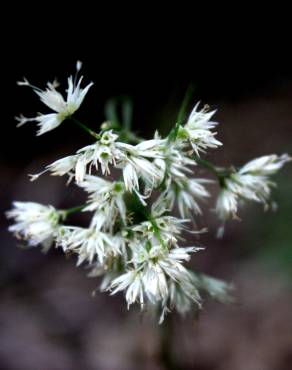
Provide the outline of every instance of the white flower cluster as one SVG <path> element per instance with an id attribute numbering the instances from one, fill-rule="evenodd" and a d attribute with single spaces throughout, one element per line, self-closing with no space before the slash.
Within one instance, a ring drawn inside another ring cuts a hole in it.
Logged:
<path id="1" fill-rule="evenodd" d="M 9 231 L 13 232 L 19 239 L 23 239 L 27 241 L 29 246 L 42 245 L 46 251 L 51 246 L 58 231 L 59 221 L 62 214 L 53 207 L 51 206 L 46 206 L 33 202 L 13 202 L 14 208 L 7 212 L 7 217 L 15 219 L 15 224 L 9 227 Z"/>
<path id="2" fill-rule="evenodd" d="M 200 201 L 206 201 L 210 195 L 205 186 L 214 180 L 193 177 L 198 165 L 208 163 L 199 157 L 208 149 L 216 148 L 223 144 L 215 138 L 216 134 L 213 130 L 218 123 L 210 121 L 215 112 L 207 109 L 199 110 L 197 104 L 185 124 L 178 123 L 166 138 L 162 138 L 156 133 L 153 139 L 142 141 L 136 145 L 122 141 L 118 130 L 108 129 L 102 124 L 100 133 L 95 133 L 81 124 L 95 139 L 94 143 L 78 150 L 75 154 L 62 158 L 47 166 L 43 172 L 31 176 L 34 181 L 45 171 L 55 176 L 68 176 L 69 181 L 75 180 L 76 184 L 88 194 L 87 203 L 80 207 L 58 211 L 52 207 L 29 202 L 15 202 L 14 207 L 7 215 L 16 221 L 9 229 L 31 246 L 42 245 L 47 249 L 54 243 L 66 253 L 71 252 L 77 254 L 77 265 L 84 263 L 91 268 L 90 276 L 103 276 L 100 290 L 108 290 L 113 294 L 124 290 L 128 307 L 135 302 L 139 303 L 142 309 L 147 306 L 159 306 L 161 310 L 160 323 L 168 311 L 174 309 L 183 314 L 194 306 L 201 307 L 200 290 L 205 290 L 212 296 L 222 301 L 229 300 L 229 286 L 221 281 L 191 272 L 184 264 L 190 260 L 190 254 L 203 249 L 196 246 L 180 246 L 184 241 L 182 235 L 187 229 L 187 224 L 201 214 Z M 290 158 L 286 155 L 280 156 L 272 155 L 259 158 L 248 163 L 238 171 L 221 171 L 211 164 L 206 165 L 218 176 L 222 189 L 218 198 L 216 209 L 221 220 L 236 216 L 239 199 L 252 200 L 267 204 L 272 184 L 268 177 L 278 171 Z M 79 107 L 92 84 L 84 89 L 80 88 L 82 77 L 76 85 L 77 77 L 68 79 L 67 101 L 56 91 L 56 84 L 49 84 L 45 92 L 31 85 L 26 80 L 18 84 L 32 87 L 43 103 L 56 112 L 30 119 L 22 117 L 18 119 L 21 124 L 33 120 L 39 123 L 39 135 L 56 128 L 66 119 L 70 118 Z M 88 227 L 66 225 L 67 218 L 75 209 L 93 213 Z M 82 65 L 77 62 L 77 73 Z M 180 217 L 175 216 L 177 210 Z"/>
<path id="3" fill-rule="evenodd" d="M 268 178 L 280 169 L 291 159 L 286 153 L 280 156 L 274 155 L 268 155 L 257 158 L 249 162 L 237 171 L 233 171 L 223 179 L 223 185 L 217 201 L 216 208 L 219 218 L 224 221 L 230 218 L 236 218 L 238 210 L 239 202 L 249 201 L 253 201 L 264 204 L 265 208 L 268 208 L 271 192 L 271 188 L 277 185 Z"/>

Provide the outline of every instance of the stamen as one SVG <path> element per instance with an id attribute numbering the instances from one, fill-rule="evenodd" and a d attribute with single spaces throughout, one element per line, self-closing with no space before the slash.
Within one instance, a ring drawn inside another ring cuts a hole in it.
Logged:
<path id="1" fill-rule="evenodd" d="M 17 85 L 20 86 L 25 86 L 30 87 L 34 90 L 41 92 L 42 92 L 42 90 L 36 86 L 29 83 L 29 82 L 24 76 L 23 81 L 17 81 Z"/>
<path id="2" fill-rule="evenodd" d="M 78 75 L 79 72 L 82 67 L 82 62 L 78 60 L 76 63 L 76 72 L 74 78 L 73 84 L 74 88 L 76 87 Z"/>
<path id="3" fill-rule="evenodd" d="M 45 170 L 37 174 L 28 174 L 29 177 L 31 182 L 35 181 L 36 180 L 43 174 L 49 171 L 49 169 L 45 169 Z"/>
<path id="4" fill-rule="evenodd" d="M 36 117 L 30 118 L 25 117 L 23 114 L 20 114 L 20 116 L 15 116 L 15 120 L 18 122 L 19 122 L 16 126 L 17 128 L 22 126 L 23 125 L 27 122 L 31 121 L 35 121 Z"/>

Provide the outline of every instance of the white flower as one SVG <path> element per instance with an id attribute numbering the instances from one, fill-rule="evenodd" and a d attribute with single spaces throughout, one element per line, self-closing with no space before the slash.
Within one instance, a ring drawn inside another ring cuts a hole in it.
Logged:
<path id="1" fill-rule="evenodd" d="M 201 210 L 197 200 L 203 200 L 209 197 L 210 195 L 206 189 L 203 184 L 211 183 L 212 181 L 205 179 L 190 179 L 186 178 L 183 180 L 177 180 L 172 182 L 168 181 L 167 188 L 165 191 L 165 195 L 169 202 L 170 208 L 171 209 L 177 204 L 179 212 L 182 218 L 190 218 L 192 213 L 197 214 L 201 214 Z"/>
<path id="2" fill-rule="evenodd" d="M 238 198 L 237 194 L 227 188 L 220 190 L 216 205 L 216 211 L 219 218 L 224 221 L 225 220 L 231 218 L 236 218 L 237 211 L 238 207 Z"/>
<path id="3" fill-rule="evenodd" d="M 160 317 L 159 324 L 162 324 L 167 313 L 174 309 L 182 315 L 184 315 L 191 310 L 194 304 L 195 304 L 199 310 L 201 307 L 201 298 L 199 293 L 198 286 L 192 281 L 190 273 L 189 275 L 189 279 L 183 281 L 179 284 L 174 281 L 169 281 L 169 295 L 167 299 L 162 302 L 162 308 Z"/>
<path id="4" fill-rule="evenodd" d="M 140 157 L 156 159 L 157 158 L 163 158 L 164 156 L 163 152 L 166 144 L 166 140 L 164 139 L 153 139 L 149 140 L 146 140 L 134 146 L 124 143 L 118 143 L 119 147 L 125 149 L 128 153 L 129 156 Z"/>
<path id="5" fill-rule="evenodd" d="M 139 272 L 135 270 L 130 270 L 113 280 L 110 286 L 110 289 L 115 289 L 111 292 L 111 296 L 112 295 L 120 291 L 126 290 L 126 296 L 125 296 L 127 303 L 128 307 L 137 301 L 138 301 L 143 309 L 144 304 L 144 289 L 142 280 Z"/>
<path id="6" fill-rule="evenodd" d="M 115 142 L 118 136 L 111 131 L 108 131 L 103 133 L 100 139 L 94 144 L 79 149 L 75 155 L 68 156 L 60 159 L 47 166 L 45 171 L 35 175 L 31 175 L 32 180 L 37 179 L 42 174 L 48 171 L 52 172 L 52 175 L 61 176 L 68 174 L 70 180 L 74 175 L 78 185 L 84 180 L 89 166 L 89 174 L 93 166 L 98 170 L 100 164 L 103 175 L 110 173 L 109 165 L 116 165 L 116 162 L 122 155 L 121 151 L 115 147 Z"/>
<path id="7" fill-rule="evenodd" d="M 136 189 L 139 189 L 139 181 L 138 174 L 136 170 L 135 166 L 128 162 L 129 163 L 125 163 L 125 165 L 123 168 L 123 177 L 126 188 L 128 190 L 131 192 Z"/>
<path id="8" fill-rule="evenodd" d="M 115 142 L 119 136 L 115 134 L 111 131 L 104 132 L 101 137 L 95 144 L 93 144 L 85 147 L 78 150 L 79 158 L 77 162 L 76 169 L 76 179 L 77 183 L 82 182 L 86 173 L 86 169 L 89 164 L 89 174 L 93 165 L 98 171 L 99 164 L 101 168 L 102 174 L 110 174 L 110 165 L 116 166 L 117 161 L 122 158 L 123 154 L 121 150 L 120 151 Z"/>
<path id="9" fill-rule="evenodd" d="M 72 155 L 60 159 L 54 162 L 47 166 L 45 170 L 37 174 L 29 175 L 31 179 L 31 181 L 34 181 L 38 179 L 40 175 L 41 175 L 49 171 L 50 171 L 53 176 L 61 176 L 65 175 L 65 174 L 69 176 L 69 182 L 75 174 L 72 172 L 75 168 L 79 157 L 78 155 Z"/>
<path id="10" fill-rule="evenodd" d="M 16 223 L 9 227 L 9 231 L 14 232 L 18 237 L 27 241 L 29 246 L 35 246 L 39 244 L 43 245 L 47 249 L 51 246 L 53 239 L 57 232 L 59 225 L 60 214 L 53 206 L 46 206 L 32 202 L 14 202 L 13 204 L 14 208 L 7 212 L 7 217 L 14 219 Z"/>
<path id="11" fill-rule="evenodd" d="M 118 142 L 117 146 L 124 154 L 120 166 L 123 170 L 123 176 L 126 189 L 132 192 L 139 192 L 139 178 L 142 178 L 146 185 L 147 190 L 152 190 L 155 185 L 162 181 L 163 175 L 160 169 L 156 165 L 154 159 L 163 159 L 163 153 L 166 142 L 165 140 L 155 139 L 151 139 L 143 142 L 135 146 Z"/>
<path id="12" fill-rule="evenodd" d="M 125 188 L 123 183 L 118 181 L 116 182 L 111 182 L 95 176 L 86 175 L 84 181 L 78 185 L 91 194 L 87 202 L 88 204 L 84 209 L 84 211 L 95 211 L 94 215 L 91 221 L 91 227 L 100 230 L 106 231 L 113 233 L 116 222 L 121 223 L 125 225 L 127 223 L 126 216 L 126 206 L 124 200 L 124 194 Z"/>
<path id="13" fill-rule="evenodd" d="M 291 157 L 286 154 L 279 156 L 274 154 L 272 155 L 268 155 L 260 157 L 250 161 L 246 164 L 240 169 L 239 174 L 243 175 L 244 174 L 251 174 L 257 176 L 267 176 L 275 174 L 279 170 L 288 162 L 291 161 Z"/>
<path id="14" fill-rule="evenodd" d="M 85 152 L 83 153 L 78 155 L 76 164 L 75 169 L 75 179 L 77 184 L 81 183 L 83 181 L 86 174 L 88 162 L 90 161 L 90 152 Z"/>
<path id="15" fill-rule="evenodd" d="M 46 167 L 52 174 L 54 176 L 62 176 L 66 174 L 69 174 L 75 167 L 78 159 L 78 155 L 71 155 L 60 159 L 54 162 Z"/>
<path id="16" fill-rule="evenodd" d="M 78 110 L 84 99 L 88 91 L 93 84 L 93 83 L 88 84 L 84 89 L 80 87 L 83 77 L 80 78 L 77 84 L 75 83 L 77 75 L 75 78 L 73 83 L 73 78 L 71 75 L 68 79 L 68 87 L 66 101 L 63 97 L 56 89 L 58 84 L 55 82 L 47 84 L 46 90 L 42 90 L 30 84 L 27 79 L 18 83 L 18 85 L 31 87 L 35 93 L 39 96 L 41 101 L 56 113 L 42 114 L 32 118 L 27 118 L 21 115 L 15 119 L 19 122 L 18 127 L 30 121 L 34 121 L 38 122 L 39 130 L 37 135 L 41 135 L 59 126 L 65 119 L 73 114 Z M 80 63 L 77 62 L 77 73 L 80 68 Z"/>
<path id="17" fill-rule="evenodd" d="M 62 247 L 64 251 L 72 251 L 78 254 L 78 260 L 77 264 L 79 265 L 85 261 L 91 263 L 98 261 L 102 265 L 107 257 L 113 255 L 115 256 L 121 252 L 118 248 L 118 245 L 113 243 L 111 236 L 95 228 L 85 228 L 69 226 L 65 226 L 60 228 L 57 239 L 57 244 Z"/>
<path id="18" fill-rule="evenodd" d="M 268 208 L 268 204 L 271 193 L 271 187 L 275 186 L 275 183 L 270 180 L 268 176 L 275 174 L 278 170 L 282 168 L 284 164 L 292 159 L 286 154 L 281 156 L 273 155 L 269 155 L 254 159 L 246 164 L 238 171 L 229 175 L 225 178 L 223 187 L 218 197 L 216 207 L 216 211 L 219 217 L 223 221 L 231 217 L 235 218 L 237 213 L 239 201 L 250 200 L 264 204 L 265 208 Z"/>
<path id="19" fill-rule="evenodd" d="M 185 144 L 181 142 L 174 142 L 176 143 L 171 143 L 166 146 L 164 152 L 164 158 L 155 159 L 155 163 L 158 168 L 160 168 L 165 178 L 171 178 L 172 180 L 177 179 L 185 179 L 186 174 L 190 174 L 193 172 L 191 168 L 189 168 L 197 165 L 196 161 L 192 159 L 184 153 L 186 148 Z"/>
<path id="20" fill-rule="evenodd" d="M 185 144 L 178 142 L 168 145 L 165 151 L 165 158 L 156 160 L 156 165 L 160 168 L 162 173 L 164 173 L 164 185 L 167 189 L 162 194 L 160 199 L 164 202 L 166 208 L 170 210 L 177 204 L 182 218 L 186 218 L 191 217 L 191 213 L 201 214 L 201 211 L 197 200 L 209 198 L 209 194 L 203 184 L 211 183 L 212 181 L 205 179 L 190 179 L 186 176 L 193 173 L 193 170 L 189 167 L 193 167 L 197 165 L 196 161 L 188 157 L 184 152 L 185 148 Z"/>
<path id="21" fill-rule="evenodd" d="M 107 221 L 113 226 L 116 220 L 119 216 L 124 223 L 126 223 L 126 206 L 123 198 L 124 194 L 125 188 L 123 183 L 118 181 L 112 182 L 105 180 L 97 176 L 86 175 L 83 181 L 78 185 L 90 194 L 88 201 L 88 206 L 84 210 L 100 212 L 106 208 L 109 210 L 107 212 L 109 220 Z"/>
<path id="22" fill-rule="evenodd" d="M 210 120 L 216 111 L 208 112 L 208 108 L 204 107 L 202 110 L 198 111 L 197 110 L 199 103 L 197 103 L 190 115 L 188 120 L 184 127 L 181 127 L 178 134 L 178 139 L 184 140 L 187 139 L 189 140 L 195 152 L 198 156 L 200 151 L 205 152 L 209 148 L 215 148 L 223 144 L 215 138 L 216 132 L 211 131 L 218 123 Z"/>
<path id="23" fill-rule="evenodd" d="M 190 258 L 189 253 L 199 250 L 200 248 L 191 247 L 185 248 L 175 248 L 169 251 L 160 245 L 153 245 L 150 247 L 147 242 L 144 246 L 142 243 L 130 246 L 133 252 L 133 257 L 131 261 L 135 269 L 130 270 L 112 281 L 110 288 L 113 289 L 112 295 L 119 291 L 126 290 L 126 299 L 128 307 L 135 302 L 138 301 L 143 309 L 145 296 L 151 304 L 155 304 L 159 302 L 165 303 L 169 297 L 169 285 L 171 281 L 184 285 L 192 283 L 190 274 L 182 264 L 182 261 L 188 261 Z"/>
<path id="24" fill-rule="evenodd" d="M 186 228 L 183 224 L 189 221 L 187 220 L 181 219 L 171 216 L 162 216 L 154 219 L 155 221 L 155 225 L 154 227 L 153 222 L 145 221 L 139 224 L 132 227 L 131 230 L 137 233 L 141 233 L 142 237 L 146 239 L 152 239 L 155 235 L 158 229 L 161 237 L 167 245 L 176 245 L 181 234 L 182 230 Z"/>

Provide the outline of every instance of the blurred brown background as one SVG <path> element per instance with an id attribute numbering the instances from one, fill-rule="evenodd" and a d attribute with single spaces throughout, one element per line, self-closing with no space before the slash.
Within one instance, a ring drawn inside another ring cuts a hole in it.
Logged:
<path id="1" fill-rule="evenodd" d="M 173 315 L 170 326 L 158 326 L 154 317 L 140 314 L 134 306 L 128 313 L 122 295 L 113 297 L 98 293 L 92 299 L 91 292 L 100 284 L 96 280 L 86 278 L 84 269 L 75 267 L 75 258 L 67 259 L 57 250 L 43 256 L 37 248 L 25 251 L 17 247 L 17 242 L 7 231 L 8 223 L 3 214 L 11 205 L 13 199 L 24 201 L 30 200 L 62 207 L 74 206 L 84 200 L 84 196 L 74 185 L 64 189 L 65 180 L 44 176 L 36 183 L 30 183 L 26 174 L 38 172 L 48 163 L 89 143 L 86 135 L 66 122 L 57 130 L 39 138 L 35 137 L 35 125 L 28 125 L 16 131 L 13 117 L 21 112 L 30 116 L 44 109 L 30 90 L 16 87 L 15 81 L 24 75 L 35 84 L 40 86 L 57 76 L 64 86 L 67 76 L 74 71 L 75 60 L 82 59 L 86 81 L 94 80 L 95 84 L 78 114 L 79 118 L 95 129 L 102 121 L 104 104 L 109 98 L 125 95 L 134 99 L 134 127 L 138 133 L 150 138 L 156 128 L 165 134 L 174 122 L 180 102 L 189 83 L 195 83 L 194 103 L 199 100 L 219 110 L 215 118 L 220 122 L 218 138 L 225 144 L 222 149 L 209 153 L 208 158 L 220 165 L 241 164 L 263 154 L 292 152 L 292 80 L 291 65 L 278 39 L 274 40 L 267 34 L 247 42 L 244 37 L 235 43 L 215 32 L 211 44 L 198 44 L 197 35 L 191 27 L 186 31 L 188 39 L 166 29 L 161 36 L 149 31 L 138 37 L 134 26 L 110 36 L 105 29 L 93 23 L 80 35 L 80 23 L 71 25 L 74 36 L 62 29 L 44 37 L 42 28 L 34 27 L 31 32 L 24 26 L 16 36 L 4 41 L 3 76 L 5 95 L 1 131 L 1 173 L 0 326 L 0 370 L 154 370 L 158 369 L 213 370 L 290 370 L 292 365 L 292 169 L 288 165 L 276 178 L 278 185 L 273 195 L 279 206 L 278 212 L 264 213 L 260 206 L 252 205 L 241 212 L 242 222 L 231 222 L 222 241 L 215 238 L 217 220 L 207 204 L 200 226 L 208 226 L 210 232 L 199 240 L 207 249 L 193 257 L 192 265 L 197 270 L 235 283 L 237 304 L 227 306 L 207 300 L 199 317 L 190 316 L 183 319 Z M 43 38 L 40 43 L 36 41 L 36 33 Z M 172 358 L 163 349 L 166 343 Z M 215 197 L 217 190 L 214 186 L 211 190 Z M 251 47 L 257 46 L 257 54 Z M 270 59 L 276 55 L 276 63 Z M 73 218 L 72 222 L 84 222 Z"/>

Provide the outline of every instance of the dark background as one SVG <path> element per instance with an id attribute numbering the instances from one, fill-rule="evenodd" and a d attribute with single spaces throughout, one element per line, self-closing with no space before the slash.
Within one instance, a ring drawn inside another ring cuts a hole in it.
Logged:
<path id="1" fill-rule="evenodd" d="M 85 82 L 94 81 L 94 85 L 76 116 L 96 130 L 104 118 L 104 104 L 110 98 L 123 95 L 131 97 L 134 103 L 134 129 L 149 139 L 156 128 L 165 134 L 175 122 L 177 112 L 187 86 L 192 82 L 195 86 L 194 103 L 199 100 L 219 110 L 216 117 L 220 123 L 218 138 L 225 144 L 221 150 L 214 151 L 207 157 L 220 165 L 241 164 L 262 154 L 292 152 L 292 73 L 289 52 L 289 32 L 275 26 L 276 20 L 285 26 L 285 18 L 275 15 L 262 25 L 252 19 L 251 11 L 241 24 L 236 17 L 230 16 L 227 23 L 221 16 L 197 9 L 183 18 L 179 11 L 172 19 L 162 11 L 142 7 L 126 17 L 114 4 L 108 3 L 110 9 L 98 12 L 86 7 L 73 9 L 74 14 L 60 14 L 57 6 L 50 15 L 44 5 L 28 15 L 19 8 L 10 14 L 10 22 L 2 31 L 1 165 L 0 200 L 1 208 L 0 293 L 0 369 L 56 370 L 99 369 L 170 369 L 162 349 L 162 339 L 166 329 L 157 326 L 155 319 L 141 316 L 135 308 L 127 312 L 122 296 L 114 297 L 98 293 L 94 300 L 90 294 L 99 282 L 86 278 L 84 270 L 75 268 L 73 259 L 66 259 L 56 250 L 43 256 L 38 249 L 23 251 L 6 231 L 8 224 L 2 212 L 10 208 L 13 199 L 36 201 L 61 207 L 73 206 L 83 201 L 84 197 L 74 186 L 64 189 L 64 180 L 45 176 L 35 183 L 29 183 L 27 174 L 41 171 L 45 165 L 89 143 L 87 135 L 66 121 L 58 129 L 40 137 L 35 137 L 36 126 L 32 123 L 16 130 L 13 117 L 21 113 L 30 116 L 45 109 L 29 89 L 17 87 L 15 81 L 25 76 L 33 83 L 41 87 L 48 81 L 58 77 L 64 88 L 67 76 L 74 72 L 76 59 L 83 60 Z M 167 335 L 169 350 L 173 355 L 174 368 L 205 370 L 290 370 L 292 365 L 292 316 L 291 281 L 292 277 L 291 186 L 292 174 L 290 165 L 277 176 L 278 188 L 273 192 L 280 209 L 275 213 L 264 213 L 260 206 L 250 205 L 241 214 L 243 222 L 231 222 L 222 241 L 215 238 L 217 223 L 213 213 L 207 210 L 215 204 L 211 201 L 200 224 L 209 226 L 209 233 L 200 240 L 208 248 L 193 258 L 193 266 L 198 270 L 235 283 L 237 304 L 226 306 L 208 301 L 198 320 L 191 316 L 183 320 L 174 315 L 172 325 Z M 215 187 L 210 190 L 216 196 Z"/>

